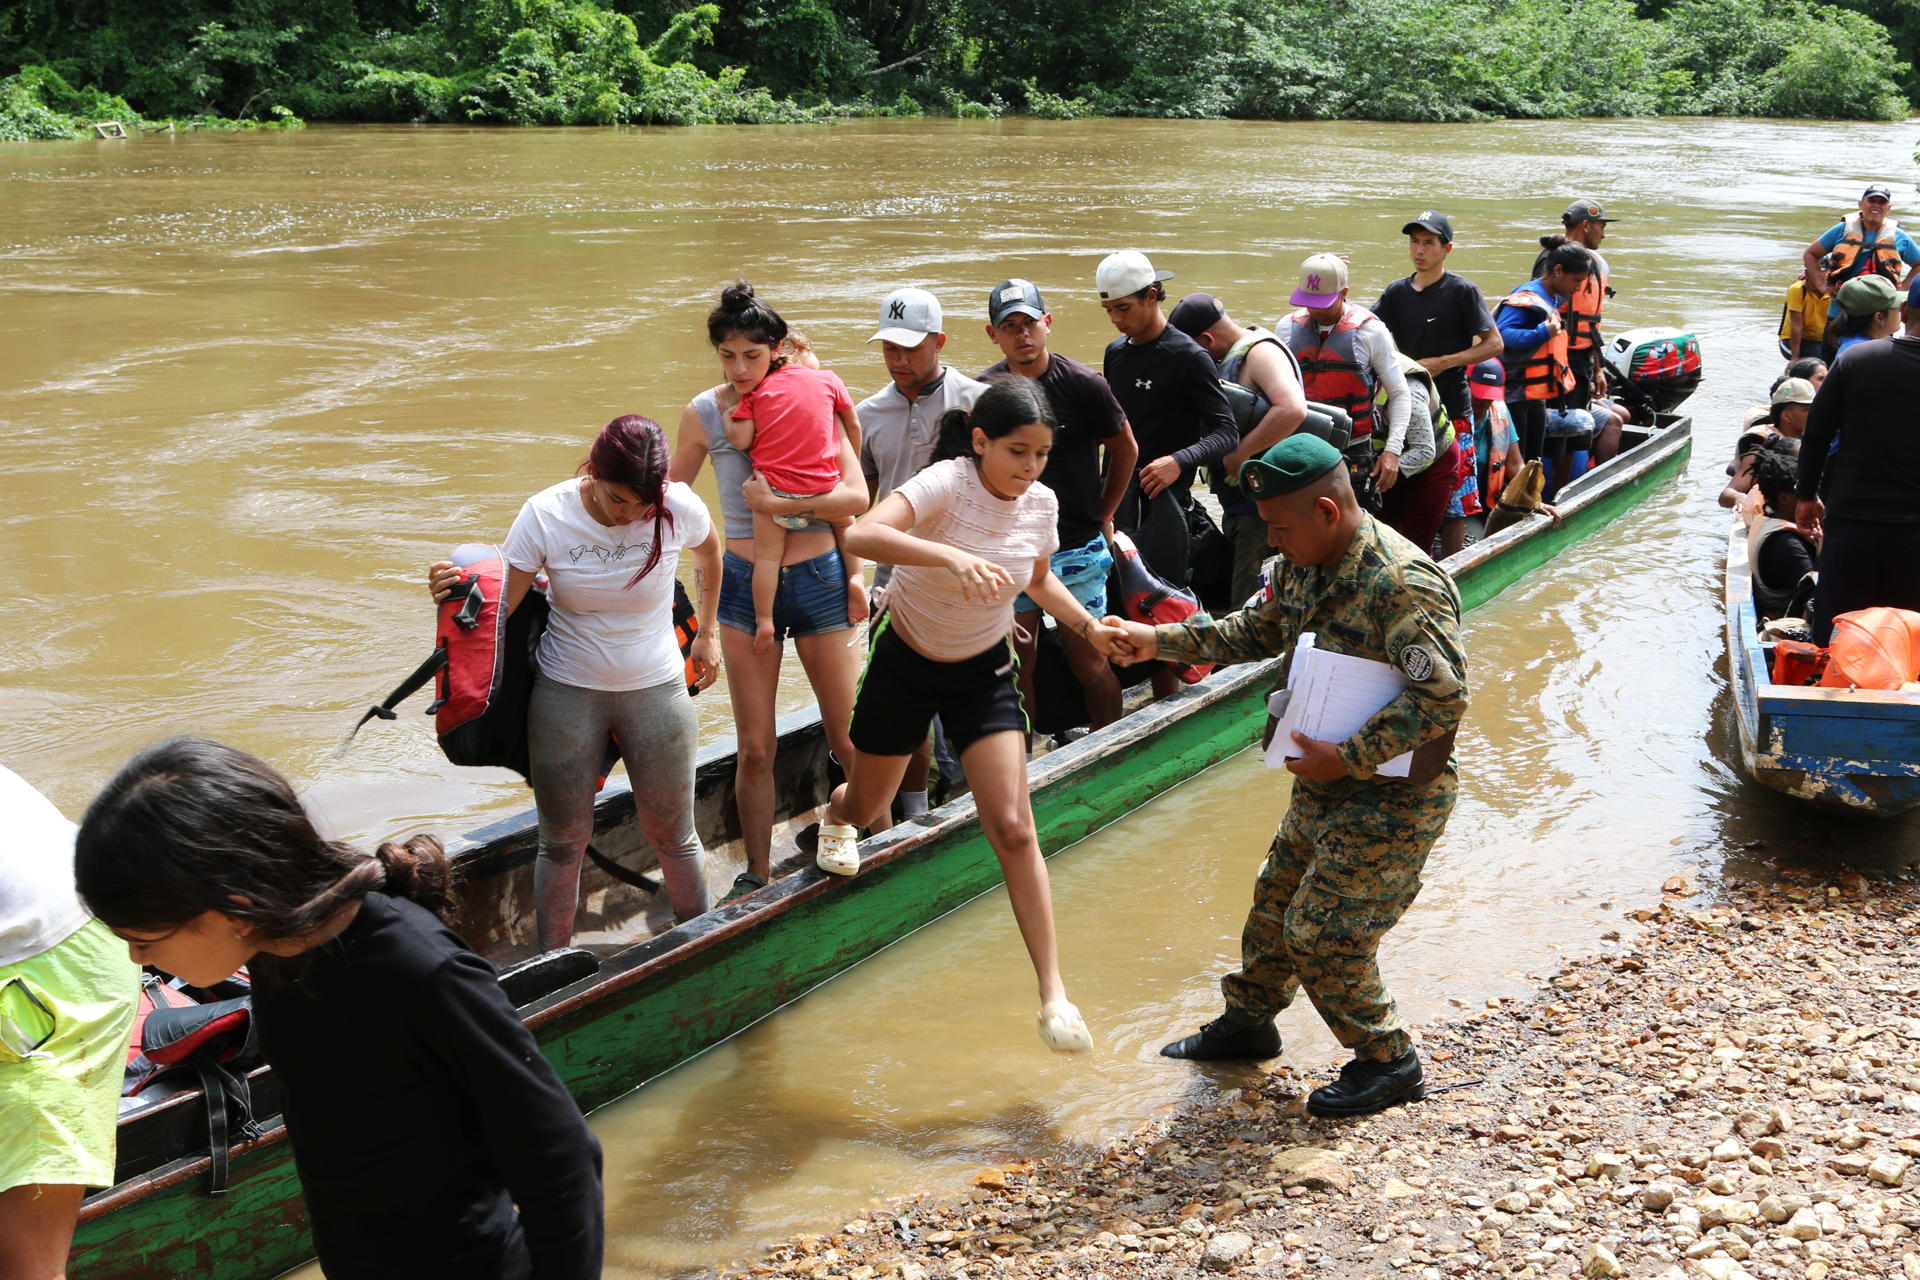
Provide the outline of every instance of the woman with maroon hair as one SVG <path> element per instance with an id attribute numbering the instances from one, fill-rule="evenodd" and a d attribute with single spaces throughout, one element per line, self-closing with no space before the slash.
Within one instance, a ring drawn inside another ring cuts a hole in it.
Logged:
<path id="1" fill-rule="evenodd" d="M 694 826 L 694 768 L 698 731 L 672 620 L 673 586 L 680 551 L 692 550 L 698 632 L 690 654 L 702 689 L 718 675 L 719 653 L 714 631 L 723 548 L 704 503 L 687 485 L 670 481 L 666 438 L 658 423 L 628 414 L 602 428 L 578 474 L 528 498 L 501 548 L 508 570 L 505 599 L 511 613 L 543 569 L 549 577 L 550 620 L 537 648 L 537 673 L 528 711 L 531 777 L 539 820 L 536 906 L 541 947 L 565 947 L 572 937 L 582 856 L 593 832 L 594 799 L 607 736 L 615 735 L 625 761 L 640 828 L 656 852 L 677 922 L 709 909 L 703 850 Z M 461 579 L 449 561 L 428 570 L 436 601 Z"/>

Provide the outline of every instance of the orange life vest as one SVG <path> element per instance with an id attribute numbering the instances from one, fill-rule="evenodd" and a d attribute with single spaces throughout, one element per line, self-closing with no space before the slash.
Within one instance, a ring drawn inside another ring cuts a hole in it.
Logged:
<path id="1" fill-rule="evenodd" d="M 1600 338 L 1600 324 L 1608 279 L 1604 273 L 1596 270 L 1584 277 L 1561 310 L 1568 337 L 1568 348 L 1572 351 L 1583 350 L 1597 345 Z"/>
<path id="2" fill-rule="evenodd" d="M 1568 361 L 1568 331 L 1564 326 L 1538 347 L 1509 378 L 1508 385 L 1519 382 L 1525 400 L 1548 400 L 1557 398 L 1571 391 L 1576 383 Z M 1541 294 L 1523 288 L 1509 295 L 1501 305 L 1538 311 L 1543 322 L 1554 310 Z"/>
<path id="3" fill-rule="evenodd" d="M 1360 346 L 1357 330 L 1376 317 L 1365 308 L 1349 303 L 1333 328 L 1322 337 L 1311 315 L 1304 308 L 1292 314 L 1286 344 L 1299 363 L 1306 400 L 1338 406 L 1352 418 L 1352 440 L 1357 442 L 1373 436 L 1375 421 L 1374 398 L 1376 381 Z"/>
<path id="4" fill-rule="evenodd" d="M 1828 276 L 1828 293 L 1837 292 L 1838 286 L 1848 280 L 1864 274 L 1880 274 L 1897 283 L 1904 265 L 1897 250 L 1898 224 L 1891 218 L 1884 219 L 1870 251 L 1863 252 L 1867 247 L 1861 216 L 1857 213 L 1846 216 L 1842 239 L 1822 261 Z"/>

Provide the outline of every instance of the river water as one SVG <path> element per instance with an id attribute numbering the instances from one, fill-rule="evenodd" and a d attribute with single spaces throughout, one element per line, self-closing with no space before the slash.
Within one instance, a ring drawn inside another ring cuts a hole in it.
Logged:
<path id="1" fill-rule="evenodd" d="M 373 726 L 346 752 L 342 732 L 431 647 L 420 567 L 458 541 L 501 537 L 523 497 L 572 471 L 598 423 L 633 410 L 668 423 L 716 373 L 700 324 L 721 283 L 743 273 L 807 332 L 858 394 L 883 385 L 878 352 L 864 346 L 880 296 L 902 283 L 931 287 L 947 303 L 950 363 L 971 373 L 999 356 L 982 335 L 985 292 L 1010 274 L 1039 281 L 1056 316 L 1054 349 L 1096 363 L 1110 332 L 1090 287 L 1099 256 L 1132 245 L 1249 321 L 1282 315 L 1300 256 L 1323 247 L 1350 252 L 1360 301 L 1406 270 L 1400 225 L 1425 207 L 1446 210 L 1460 232 L 1450 264 L 1494 295 L 1526 277 L 1534 242 L 1574 195 L 1597 195 L 1619 219 L 1605 247 L 1619 292 L 1608 327 L 1681 323 L 1701 334 L 1707 360 L 1691 468 L 1642 507 L 1470 617 L 1473 708 L 1461 745 L 1463 796 L 1416 908 L 1386 946 L 1385 969 L 1413 1021 L 1517 990 L 1563 951 L 1600 947 L 1666 875 L 1764 875 L 1771 860 L 1886 864 L 1909 854 L 1911 824 L 1858 825 L 1809 814 L 1742 781 L 1729 742 L 1718 598 L 1726 519 L 1714 502 L 1739 415 L 1778 370 L 1771 332 L 1801 249 L 1873 180 L 1903 180 L 1913 161 L 1905 126 L 1652 121 L 1429 125 L 917 121 L 799 128 L 584 131 L 322 128 L 296 133 L 0 147 L 0 548 L 19 596 L 0 633 L 0 758 L 73 813 L 129 751 L 173 731 L 219 736 L 278 762 L 337 832 L 362 840 L 413 829 L 463 830 L 529 803 L 516 779 L 447 766 L 420 714 Z M 884 1192 L 955 1188 L 983 1161 L 1058 1153 L 1114 1135 L 1158 1107 L 1238 1080 L 1159 1060 L 1156 1046 L 1210 1016 L 1285 788 L 1242 754 L 1053 861 L 1066 975 L 1099 1043 L 1084 1059 L 1049 1056 L 1033 1036 L 1031 978 L 1002 895 L 991 894 L 593 1119 L 607 1149 L 610 1276 L 689 1274 L 746 1255 L 770 1233 L 835 1224 Z M 1304 1003 L 1282 1019 L 1291 1055 L 1330 1061 L 1337 1050 Z M 723 693 L 698 699 L 706 737 L 727 735 Z M 804 686 L 787 682 L 783 710 L 806 705 Z"/>

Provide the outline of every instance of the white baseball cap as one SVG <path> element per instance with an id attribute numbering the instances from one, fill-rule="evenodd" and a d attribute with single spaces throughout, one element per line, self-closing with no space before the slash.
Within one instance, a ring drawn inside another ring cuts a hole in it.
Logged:
<path id="1" fill-rule="evenodd" d="M 1302 264 L 1300 275 L 1300 286 L 1291 296 L 1290 301 L 1293 305 L 1314 308 L 1330 307 L 1348 285 L 1348 265 L 1339 256 L 1329 253 L 1311 255 Z"/>
<path id="2" fill-rule="evenodd" d="M 883 299 L 879 312 L 879 330 L 867 342 L 883 341 L 906 347 L 917 347 L 929 336 L 944 332 L 942 309 L 937 299 L 925 290 L 910 287 L 896 290 Z"/>
<path id="3" fill-rule="evenodd" d="M 1096 284 L 1101 300 L 1111 300 L 1137 293 L 1153 283 L 1174 277 L 1172 271 L 1156 271 L 1146 255 L 1136 250 L 1123 250 L 1107 255 L 1096 270 Z"/>

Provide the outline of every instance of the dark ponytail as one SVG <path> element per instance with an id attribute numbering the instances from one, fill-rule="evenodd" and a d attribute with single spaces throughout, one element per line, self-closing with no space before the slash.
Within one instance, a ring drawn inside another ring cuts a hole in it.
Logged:
<path id="1" fill-rule="evenodd" d="M 707 325 L 710 344 L 717 346 L 728 338 L 737 335 L 744 337 L 750 342 L 776 349 L 771 368 L 779 368 L 785 360 L 778 350 L 789 334 L 789 326 L 775 309 L 757 297 L 753 285 L 743 280 L 738 280 L 722 291 L 719 303 L 709 314 Z"/>
<path id="2" fill-rule="evenodd" d="M 1549 233 L 1539 237 L 1541 252 L 1537 255 L 1532 270 L 1532 278 L 1539 278 L 1544 274 L 1550 253 L 1555 249 L 1568 243 L 1568 237 L 1562 233 Z"/>
<path id="3" fill-rule="evenodd" d="M 990 439 L 1001 438 L 1022 427 L 1036 424 L 1057 430 L 1059 422 L 1043 390 L 1031 379 L 1016 374 L 1004 374 L 989 380 L 987 388 L 970 410 L 952 409 L 942 416 L 931 462 L 974 457 L 972 431 L 977 428 Z"/>
<path id="4" fill-rule="evenodd" d="M 257 757 L 204 739 L 178 737 L 143 750 L 126 763 L 88 807 L 76 838 L 74 867 L 78 892 L 90 911 L 110 927 L 143 931 L 173 929 L 213 910 L 249 923 L 267 940 L 295 939 L 316 929 L 347 904 L 376 891 L 410 899 L 447 921 L 456 907 L 453 872 L 438 838 L 427 835 L 382 845 L 374 856 L 320 836 L 287 780 Z"/>
<path id="5" fill-rule="evenodd" d="M 1545 250 L 1538 261 L 1536 276 L 1543 276 L 1555 268 L 1576 275 L 1590 275 L 1598 268 L 1592 252 L 1581 245 L 1565 241 L 1563 237 L 1543 237 L 1543 241 L 1549 238 L 1559 238 L 1562 242 Z"/>

